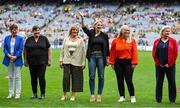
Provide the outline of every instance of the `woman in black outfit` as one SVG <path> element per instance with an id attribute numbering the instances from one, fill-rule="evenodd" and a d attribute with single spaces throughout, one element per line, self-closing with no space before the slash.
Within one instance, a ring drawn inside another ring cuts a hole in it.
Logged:
<path id="1" fill-rule="evenodd" d="M 103 28 L 102 21 L 99 20 L 94 23 L 94 29 L 89 30 L 84 24 L 83 17 L 83 16 L 80 12 L 81 19 L 81 23 L 83 31 L 86 33 L 89 38 L 88 43 L 87 55 L 86 56 L 88 60 L 89 72 L 89 82 L 91 95 L 90 98 L 90 102 L 95 102 L 93 101 L 101 102 L 101 97 L 104 85 L 104 72 L 105 66 L 108 60 L 109 54 L 109 44 L 108 35 L 103 32 L 102 31 L 102 26 Z M 98 70 L 98 95 L 95 97 L 94 93 L 95 89 L 95 77 L 96 67 Z"/>
<path id="2" fill-rule="evenodd" d="M 40 95 L 39 99 L 44 99 L 45 97 L 45 88 L 46 88 L 45 73 L 47 64 L 49 67 L 51 64 L 51 51 L 50 44 L 47 38 L 46 37 L 41 35 L 40 32 L 40 27 L 38 26 L 34 26 L 32 29 L 33 35 L 26 40 L 25 45 L 25 64 L 29 66 L 30 73 L 31 77 L 31 83 L 33 94 L 31 98 L 32 99 L 37 98 L 37 89 L 38 81 L 39 79 L 39 83 L 41 92 L 41 97 Z"/>

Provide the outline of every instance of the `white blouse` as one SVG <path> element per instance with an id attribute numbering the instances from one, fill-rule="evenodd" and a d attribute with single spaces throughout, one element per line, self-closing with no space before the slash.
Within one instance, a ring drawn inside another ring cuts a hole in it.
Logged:
<path id="1" fill-rule="evenodd" d="M 10 52 L 12 56 L 14 52 L 15 40 L 13 42 L 11 39 L 10 46 Z"/>
<path id="2" fill-rule="evenodd" d="M 76 49 L 78 45 L 78 41 L 74 41 L 68 40 L 67 45 L 70 52 L 74 52 Z"/>

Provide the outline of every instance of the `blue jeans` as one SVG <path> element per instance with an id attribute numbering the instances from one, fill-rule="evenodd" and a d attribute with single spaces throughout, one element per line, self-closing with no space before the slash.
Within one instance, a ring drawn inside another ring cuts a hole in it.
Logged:
<path id="1" fill-rule="evenodd" d="M 105 69 L 104 63 L 104 59 L 102 54 L 101 53 L 99 54 L 94 53 L 90 55 L 90 59 L 88 63 L 89 69 L 89 83 L 91 95 L 94 95 L 95 87 L 95 80 L 96 66 L 98 69 L 98 94 L 101 95 L 103 90 L 104 84 L 104 67 Z"/>

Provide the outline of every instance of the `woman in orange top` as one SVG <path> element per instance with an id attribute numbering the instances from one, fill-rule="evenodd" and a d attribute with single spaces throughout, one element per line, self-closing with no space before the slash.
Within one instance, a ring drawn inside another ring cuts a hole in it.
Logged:
<path id="1" fill-rule="evenodd" d="M 125 101 L 125 96 L 124 79 L 125 79 L 128 89 L 129 93 L 131 97 L 131 103 L 135 103 L 136 101 L 135 95 L 134 92 L 134 86 L 132 80 L 133 73 L 134 69 L 138 63 L 138 61 L 137 46 L 135 40 L 130 37 L 130 30 L 128 26 L 127 25 L 123 25 L 120 29 L 120 33 L 118 37 L 114 39 L 111 46 L 109 62 L 114 70 L 115 70 L 118 84 L 118 88 L 120 96 L 118 102 L 122 102 Z"/>

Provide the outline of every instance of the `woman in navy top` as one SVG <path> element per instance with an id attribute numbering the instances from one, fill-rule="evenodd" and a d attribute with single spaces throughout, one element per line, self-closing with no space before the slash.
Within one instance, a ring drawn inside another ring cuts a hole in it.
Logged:
<path id="1" fill-rule="evenodd" d="M 152 54 L 155 62 L 156 74 L 156 101 L 159 103 L 163 102 L 162 101 L 162 92 L 164 77 L 166 75 L 168 81 L 169 95 L 169 101 L 172 103 L 174 103 L 176 99 L 176 91 L 175 74 L 175 66 L 178 53 L 178 45 L 175 39 L 173 39 L 170 35 L 171 29 L 172 28 L 168 26 L 164 26 L 161 30 L 160 34 L 160 38 L 159 38 L 154 42 Z"/>

